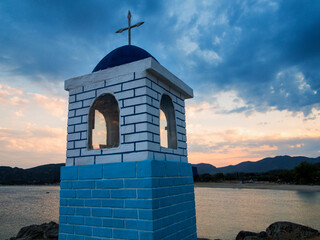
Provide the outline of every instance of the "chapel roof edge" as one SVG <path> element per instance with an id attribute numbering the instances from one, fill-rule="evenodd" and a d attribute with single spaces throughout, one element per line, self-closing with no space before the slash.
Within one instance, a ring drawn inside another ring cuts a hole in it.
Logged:
<path id="1" fill-rule="evenodd" d="M 68 91 L 75 88 L 92 84 L 98 82 L 114 78 L 122 75 L 129 74 L 135 72 L 141 72 L 145 71 L 150 74 L 155 76 L 165 83 L 179 92 L 187 99 L 193 97 L 193 89 L 181 80 L 168 70 L 152 57 L 149 57 L 144 59 L 114 67 L 98 71 L 88 74 L 72 78 L 65 80 L 64 85 L 65 90 Z"/>

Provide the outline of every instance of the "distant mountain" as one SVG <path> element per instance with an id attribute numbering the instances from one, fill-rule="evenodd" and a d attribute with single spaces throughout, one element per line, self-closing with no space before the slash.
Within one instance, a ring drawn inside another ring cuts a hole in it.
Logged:
<path id="1" fill-rule="evenodd" d="M 196 167 L 199 175 L 206 173 L 212 174 L 219 173 L 226 173 L 241 172 L 245 173 L 254 172 L 256 173 L 261 172 L 265 172 L 273 170 L 288 169 L 292 169 L 296 166 L 300 164 L 300 162 L 305 161 L 316 164 L 320 167 L 320 157 L 314 158 L 302 157 L 279 156 L 272 158 L 265 158 L 259 161 L 255 162 L 251 162 L 249 161 L 240 163 L 236 165 L 232 165 L 224 167 L 218 168 L 210 164 L 203 163 L 197 164 L 193 164 L 193 167 Z M 66 164 L 49 164 L 27 169 L 6 167 L 0 167 L 0 185 L 25 184 L 52 184 L 60 182 L 60 168 Z"/>
<path id="2" fill-rule="evenodd" d="M 36 167 L 27 169 L 6 167 L 0 167 L 0 184 L 5 185 L 11 185 L 16 184 L 14 185 L 25 184 L 52 184 L 60 182 L 60 168 L 66 164 L 49 164 L 47 165 L 38 166 Z"/>
<path id="3" fill-rule="evenodd" d="M 210 164 L 202 163 L 198 164 L 192 164 L 192 166 L 197 168 L 197 171 L 199 175 L 206 173 L 208 173 L 213 174 L 217 172 L 217 168 L 214 166 Z"/>
<path id="4" fill-rule="evenodd" d="M 277 156 L 273 158 L 265 158 L 259 161 L 255 162 L 248 161 L 240 163 L 236 165 L 230 165 L 225 167 L 217 168 L 209 164 L 196 164 L 192 165 L 197 168 L 199 175 L 206 173 L 212 174 L 219 173 L 225 173 L 242 172 L 246 173 L 253 172 L 257 173 L 260 172 L 267 172 L 273 170 L 288 169 L 292 169 L 296 166 L 300 164 L 300 162 L 305 161 L 315 164 L 320 162 L 320 157 L 315 158 L 311 158 L 300 156 L 295 157 L 287 156 Z"/>

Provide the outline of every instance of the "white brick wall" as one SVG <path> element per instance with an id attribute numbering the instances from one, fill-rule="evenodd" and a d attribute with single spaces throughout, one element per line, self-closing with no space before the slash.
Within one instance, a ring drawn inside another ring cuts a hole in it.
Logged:
<path id="1" fill-rule="evenodd" d="M 135 97 L 130 99 L 126 99 L 122 102 L 124 103 L 124 107 L 127 107 L 136 105 L 141 104 L 145 104 L 147 101 L 147 97 L 145 96 L 138 96 L 140 97 Z"/>
<path id="2" fill-rule="evenodd" d="M 67 157 L 79 157 L 80 155 L 80 149 L 75 149 L 71 150 L 71 149 L 67 151 Z"/>
<path id="3" fill-rule="evenodd" d="M 87 147 L 87 141 L 83 140 L 79 140 L 81 141 L 75 141 L 74 145 L 76 149 L 77 148 L 83 148 Z"/>
<path id="4" fill-rule="evenodd" d="M 125 142 L 127 143 L 131 142 L 146 141 L 152 141 L 152 134 L 147 132 L 144 132 L 140 133 L 136 133 L 125 135 Z"/>
<path id="5" fill-rule="evenodd" d="M 80 125 L 75 125 L 75 132 L 86 131 L 87 131 L 87 129 L 88 125 L 86 124 L 78 124 Z"/>
<path id="6" fill-rule="evenodd" d="M 81 120 L 83 124 L 84 123 L 87 123 L 88 121 L 88 115 L 83 115 L 81 119 L 83 120 Z"/>
<path id="7" fill-rule="evenodd" d="M 91 85 L 84 86 L 84 91 L 88 91 L 97 89 L 105 87 L 105 81 L 100 81 L 100 82 L 89 84 Z"/>
<path id="8" fill-rule="evenodd" d="M 108 86 L 105 88 L 104 88 L 97 90 L 97 97 L 103 94 L 107 93 L 111 93 L 113 94 L 117 92 L 121 91 L 121 84 L 119 84 L 112 86 Z"/>
<path id="9" fill-rule="evenodd" d="M 88 156 L 92 155 L 96 156 L 97 155 L 101 155 L 101 150 L 99 149 L 89 150 L 86 148 L 81 148 L 81 156 Z"/>
<path id="10" fill-rule="evenodd" d="M 89 109 L 91 108 L 87 107 L 82 107 L 84 108 L 78 109 L 76 111 L 76 116 L 87 115 L 89 114 Z"/>
<path id="11" fill-rule="evenodd" d="M 67 158 L 66 161 L 66 166 L 73 166 L 74 164 L 74 158 Z"/>
<path id="12" fill-rule="evenodd" d="M 79 80 L 77 78 L 73 79 L 76 82 L 67 84 L 70 88 L 69 93 L 68 129 L 67 144 L 67 159 L 66 161 L 68 165 L 81 165 L 128 161 L 139 161 L 149 159 L 175 161 L 187 161 L 184 98 L 178 91 L 165 84 L 158 78 L 145 71 L 132 73 L 120 74 L 116 75 L 113 71 L 110 77 L 107 73 L 108 69 L 91 75 L 90 74 Z M 107 93 L 113 94 L 118 102 L 120 113 L 120 146 L 116 148 L 89 150 L 87 149 L 88 141 L 87 137 L 88 125 L 88 114 L 91 106 L 97 97 Z M 165 93 L 171 97 L 175 109 L 178 144 L 178 149 L 169 149 L 160 147 L 159 122 L 160 97 Z M 145 76 L 141 79 L 134 79 L 134 76 Z M 78 86 L 80 81 L 84 86 Z"/>
<path id="13" fill-rule="evenodd" d="M 123 99 L 130 98 L 134 97 L 134 90 L 129 90 L 127 91 L 119 92 L 114 95 L 119 99 Z"/>
<path id="14" fill-rule="evenodd" d="M 74 147 L 74 143 L 72 140 L 71 142 L 67 142 L 67 147 L 68 151 L 69 149 L 73 149 Z"/>
<path id="15" fill-rule="evenodd" d="M 69 110 L 77 109 L 82 107 L 82 102 L 73 102 L 75 103 L 70 103 L 69 106 Z"/>
<path id="16" fill-rule="evenodd" d="M 76 116 L 75 115 L 75 110 L 72 110 L 68 111 L 68 118 Z"/>
<path id="17" fill-rule="evenodd" d="M 134 106 L 130 107 L 128 107 L 122 108 L 120 114 L 121 116 L 125 116 L 134 114 L 135 108 L 134 110 Z"/>
<path id="18" fill-rule="evenodd" d="M 81 140 L 80 139 L 80 133 L 69 133 L 67 136 L 67 141 Z"/>
<path id="19" fill-rule="evenodd" d="M 70 97 L 69 95 L 69 103 L 71 103 L 75 102 L 75 95 L 71 95 Z"/>
<path id="20" fill-rule="evenodd" d="M 152 116 L 146 113 L 144 113 L 142 114 L 134 115 L 125 117 L 125 124 L 130 124 L 144 122 L 152 122 Z"/>
<path id="21" fill-rule="evenodd" d="M 69 126 L 67 128 L 67 132 L 69 133 L 73 133 L 74 131 L 74 125 Z"/>
<path id="22" fill-rule="evenodd" d="M 153 156 L 152 152 L 146 151 L 142 152 L 137 152 L 125 154 L 123 156 L 123 162 L 136 161 L 150 160 L 154 157 Z"/>
<path id="23" fill-rule="evenodd" d="M 125 90 L 139 88 L 137 87 L 142 87 L 146 86 L 151 87 L 151 83 L 149 79 L 144 78 L 142 79 L 141 79 L 133 81 L 126 83 L 123 84 L 123 91 Z"/>
<path id="24" fill-rule="evenodd" d="M 147 141 L 143 142 L 138 142 L 134 145 L 136 145 L 136 151 L 147 150 L 149 150 L 148 147 L 149 146 Z"/>
<path id="25" fill-rule="evenodd" d="M 135 112 L 136 114 L 143 113 L 148 113 L 152 115 L 159 116 L 159 109 L 157 109 L 149 105 L 143 104 L 145 105 L 141 105 L 135 106 Z"/>
<path id="26" fill-rule="evenodd" d="M 161 133 L 159 131 L 159 127 L 150 123 L 139 123 L 137 124 L 136 125 L 136 132 L 142 132 L 146 131 L 151 132 L 157 134 Z"/>
<path id="27" fill-rule="evenodd" d="M 89 165 L 94 164 L 94 157 L 78 157 L 80 158 L 76 158 L 75 161 L 75 165 Z"/>
<path id="28" fill-rule="evenodd" d="M 166 156 L 166 160 L 169 161 L 180 161 L 180 157 L 182 156 L 171 154 L 165 154 Z"/>
<path id="29" fill-rule="evenodd" d="M 111 148 L 102 150 L 102 154 L 120 153 L 129 152 L 133 152 L 134 150 L 134 143 L 128 143 L 130 144 L 125 143 L 127 144 L 121 144 L 119 147 L 115 148 Z"/>
<path id="30" fill-rule="evenodd" d="M 87 139 L 87 132 L 81 132 L 81 137 L 82 141 L 83 139 Z"/>
<path id="31" fill-rule="evenodd" d="M 106 155 L 96 156 L 96 164 L 110 163 L 117 162 L 122 162 L 122 155 L 120 154 L 113 154 L 111 155 Z"/>
<path id="32" fill-rule="evenodd" d="M 77 94 L 83 92 L 83 87 L 81 86 L 82 87 L 78 87 L 71 89 L 70 88 L 69 95 L 71 95 Z"/>
<path id="33" fill-rule="evenodd" d="M 132 125 L 128 125 L 122 126 L 120 130 L 121 134 L 126 134 L 133 133 L 135 132 L 135 128 L 134 124 L 130 124 Z"/>
<path id="34" fill-rule="evenodd" d="M 165 160 L 165 154 L 163 153 L 155 152 L 154 155 L 154 159 L 159 160 Z"/>
<path id="35" fill-rule="evenodd" d="M 68 121 L 68 125 L 72 125 L 81 123 L 81 117 L 72 117 L 74 118 L 69 118 Z"/>
<path id="36" fill-rule="evenodd" d="M 91 91 L 79 94 L 76 95 L 76 101 L 80 101 L 82 100 L 96 97 L 96 92 L 93 90 Z"/>

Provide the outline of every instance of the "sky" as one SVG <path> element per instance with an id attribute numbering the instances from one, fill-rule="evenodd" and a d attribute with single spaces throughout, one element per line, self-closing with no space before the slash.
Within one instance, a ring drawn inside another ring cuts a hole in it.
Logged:
<path id="1" fill-rule="evenodd" d="M 194 163 L 206 162 L 218 167 L 280 155 L 319 157 L 320 151 L 320 1 L 316 0 L 229 0 L 162 0 L 109 1 L 95 0 L 90 1 L 78 0 L 0 0 L 0 166 L 7 166 L 27 168 L 44 164 L 65 162 L 68 93 L 64 89 L 64 80 L 90 73 L 101 59 L 113 49 L 127 44 L 127 33 L 116 34 L 115 31 L 127 25 L 127 12 L 131 11 L 133 24 L 144 20 L 144 25 L 132 30 L 132 44 L 147 50 L 166 68 L 194 89 L 194 98 L 186 101 L 187 140 L 189 162 Z"/>

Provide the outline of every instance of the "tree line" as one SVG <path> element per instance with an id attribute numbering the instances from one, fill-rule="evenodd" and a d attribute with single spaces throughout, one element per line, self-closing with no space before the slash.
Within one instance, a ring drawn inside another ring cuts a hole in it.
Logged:
<path id="1" fill-rule="evenodd" d="M 286 169 L 282 170 L 274 170 L 262 173 L 242 173 L 244 172 L 229 173 L 223 174 L 225 173 L 205 174 L 199 175 L 194 177 L 194 182 L 212 182 L 235 181 L 240 181 L 247 182 L 251 181 L 266 182 L 273 182 L 293 184 L 315 184 L 320 185 L 320 163 L 314 164 L 305 161 L 302 162 L 291 170 Z"/>

